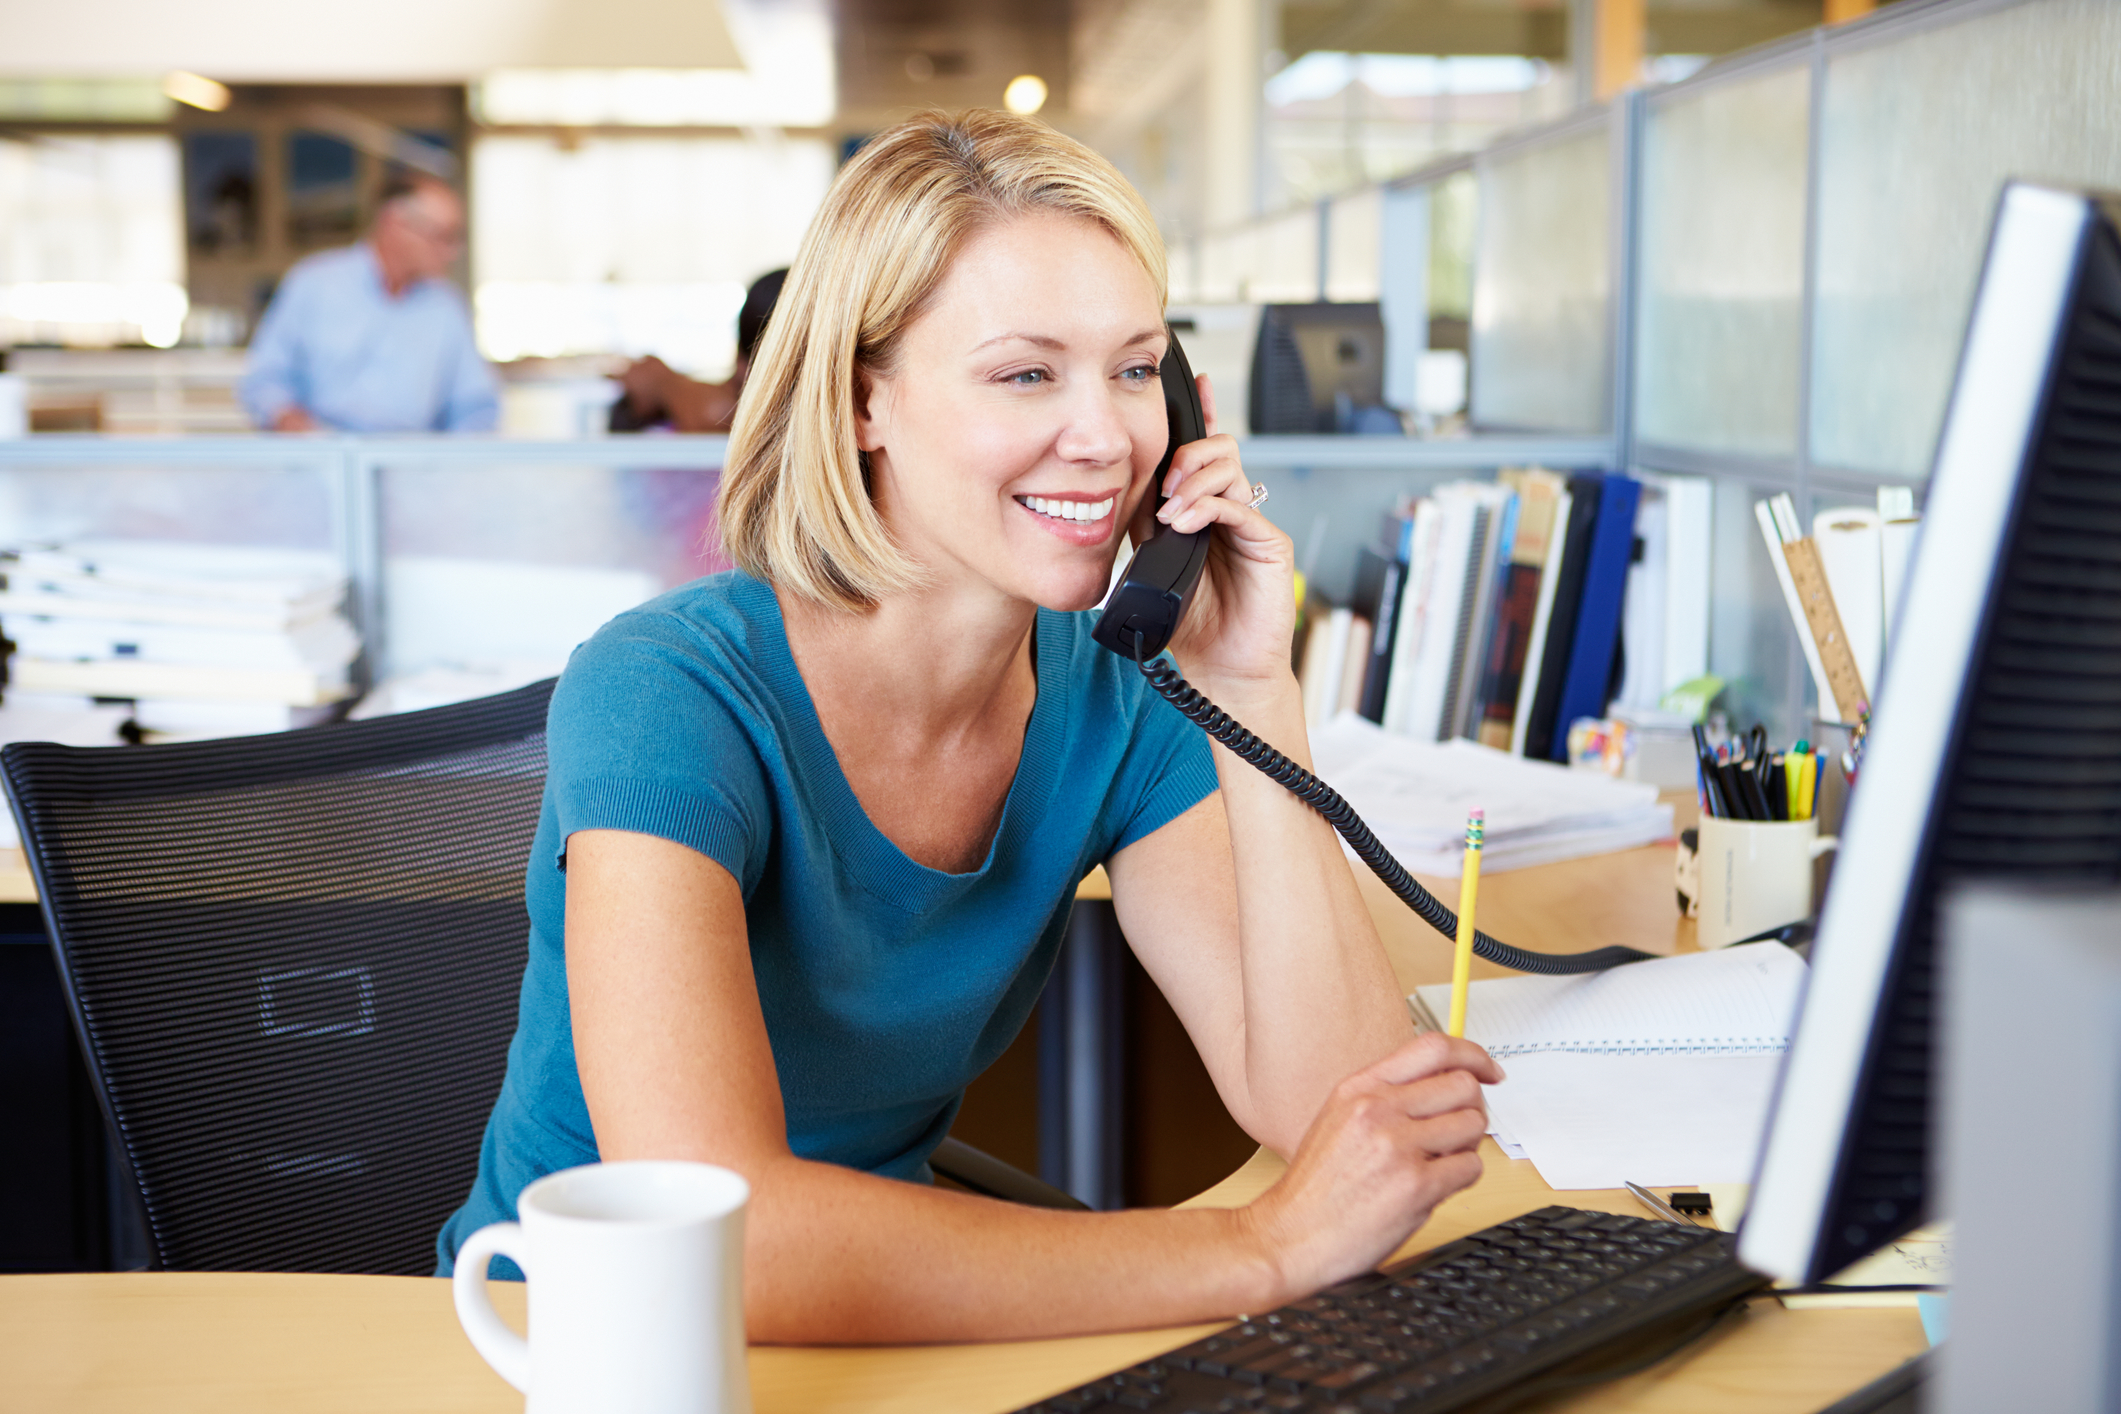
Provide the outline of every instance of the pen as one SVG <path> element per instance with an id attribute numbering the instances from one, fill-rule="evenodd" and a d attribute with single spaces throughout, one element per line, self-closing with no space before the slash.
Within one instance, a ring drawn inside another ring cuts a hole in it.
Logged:
<path id="1" fill-rule="evenodd" d="M 1474 921 L 1480 860 L 1484 842 L 1484 810 L 1470 811 L 1467 821 L 1465 851 L 1462 870 L 1448 1034 L 1453 1037 L 1463 1037 L 1475 925 Z"/>
<path id="2" fill-rule="evenodd" d="M 1698 723 L 1691 728 L 1697 755 L 1697 772 L 1700 780 L 1705 813 L 1721 818 L 1729 813 L 1721 794 L 1720 785 L 1717 778 L 1715 757 L 1708 744 L 1705 729 Z"/>
<path id="3" fill-rule="evenodd" d="M 1646 1188 L 1631 1181 L 1624 1181 L 1624 1185 L 1631 1195 L 1657 1217 L 1665 1221 L 1695 1226 L 1690 1220 Z"/>

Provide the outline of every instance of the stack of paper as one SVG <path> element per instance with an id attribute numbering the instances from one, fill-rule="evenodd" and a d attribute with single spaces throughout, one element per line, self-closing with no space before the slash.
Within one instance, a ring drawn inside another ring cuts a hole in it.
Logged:
<path id="1" fill-rule="evenodd" d="M 1760 943 L 1627 965 L 1607 972 L 1567 978 L 1525 977 L 1478 981 L 1469 988 L 1465 1034 L 1503 1061 L 1509 1079 L 1488 1091 L 1491 1132 L 1513 1157 L 1529 1157 L 1550 1186 L 1559 1189 L 1614 1189 L 1629 1181 L 1656 1186 L 1748 1181 L 1751 1175 L 1777 1075 L 1807 973 L 1801 959 L 1778 943 Z M 1419 989 L 1409 1001 L 1426 1026 L 1448 1012 L 1450 988 L 1440 985 Z"/>
<path id="2" fill-rule="evenodd" d="M 0 592 L 0 629 L 17 646 L 10 672 L 10 700 L 132 699 L 142 729 L 204 735 L 281 729 L 325 716 L 348 692 L 350 666 L 360 651 L 359 637 L 338 608 L 346 592 L 346 576 L 332 557 L 316 553 L 170 542 L 82 541 L 20 549 L 5 563 L 6 589 Z"/>
<path id="3" fill-rule="evenodd" d="M 1311 735 L 1315 772 L 1342 795 L 1388 849 L 1411 871 L 1454 877 L 1460 870 L 1465 822 L 1470 809 L 1486 811 L 1485 873 L 1631 848 L 1671 837 L 1672 809 L 1658 802 L 1656 787 L 1530 760 L 1461 739 L 1442 743 L 1422 742 L 1387 732 L 1353 714 L 1343 714 Z"/>

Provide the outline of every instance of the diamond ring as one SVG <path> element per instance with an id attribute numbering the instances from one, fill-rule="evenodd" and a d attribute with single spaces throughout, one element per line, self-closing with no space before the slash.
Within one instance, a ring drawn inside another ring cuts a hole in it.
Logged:
<path id="1" fill-rule="evenodd" d="M 1269 491 L 1264 483 L 1254 483 L 1251 489 L 1251 498 L 1247 505 L 1249 509 L 1257 509 L 1266 503 L 1269 498 Z"/>

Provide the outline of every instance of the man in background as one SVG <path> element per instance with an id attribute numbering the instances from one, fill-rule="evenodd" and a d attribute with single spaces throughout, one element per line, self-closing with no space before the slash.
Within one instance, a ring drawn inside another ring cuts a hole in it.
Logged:
<path id="1" fill-rule="evenodd" d="M 463 298 L 444 277 L 464 247 L 464 205 L 449 185 L 428 176 L 394 177 L 385 188 L 369 238 L 355 245 L 309 256 L 288 272 L 259 325 L 239 394 L 256 425 L 281 432 L 325 428 L 361 432 L 485 431 L 494 428 L 499 413 L 496 376 L 478 353 Z"/>
<path id="2" fill-rule="evenodd" d="M 611 409 L 610 431 L 635 431 L 664 424 L 678 432 L 723 432 L 729 429 L 756 350 L 788 272 L 782 267 L 761 277 L 750 286 L 738 318 L 738 355 L 732 377 L 724 383 L 705 383 L 677 372 L 653 355 L 637 360 L 620 376 L 624 396 Z"/>

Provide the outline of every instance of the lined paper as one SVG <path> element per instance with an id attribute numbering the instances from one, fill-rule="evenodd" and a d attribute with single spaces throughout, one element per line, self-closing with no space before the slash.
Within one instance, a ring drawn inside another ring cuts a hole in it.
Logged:
<path id="1" fill-rule="evenodd" d="M 1807 974 L 1803 961 L 1780 943 L 1763 942 L 1630 964 L 1599 973 L 1572 977 L 1514 977 L 1476 981 L 1469 986 L 1465 1034 L 1499 1059 L 1545 1052 L 1736 1055 L 1784 1052 Z M 1450 986 L 1439 984 L 1418 989 L 1413 998 L 1429 1020 L 1449 1014 Z"/>

